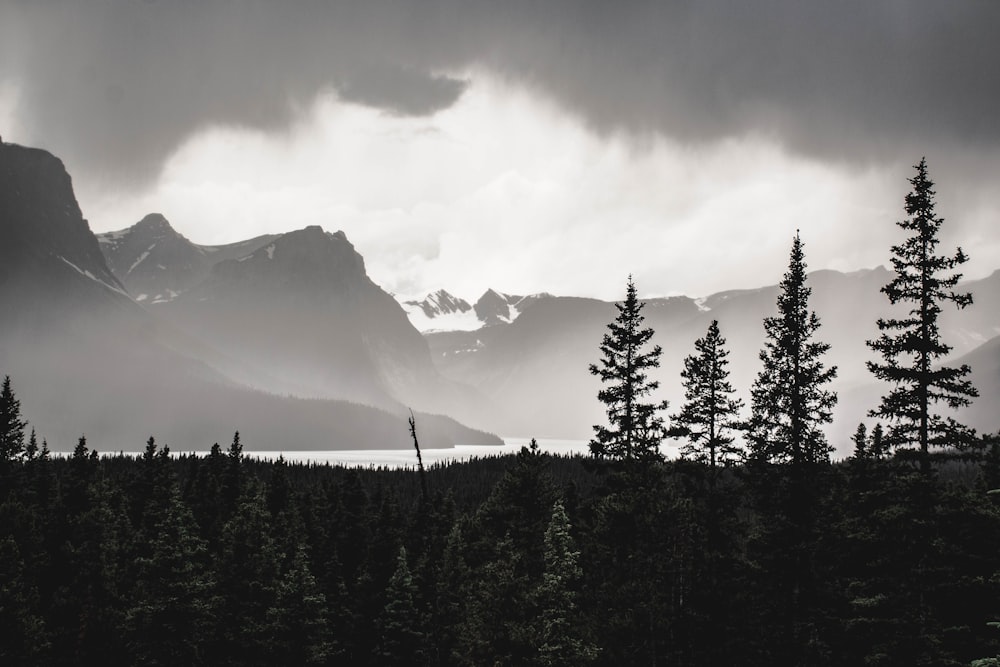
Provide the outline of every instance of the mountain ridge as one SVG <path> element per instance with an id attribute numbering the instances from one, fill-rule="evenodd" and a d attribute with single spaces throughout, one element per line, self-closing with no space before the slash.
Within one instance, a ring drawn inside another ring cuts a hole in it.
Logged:
<path id="1" fill-rule="evenodd" d="M 103 451 L 138 448 L 151 433 L 176 449 L 205 449 L 214 441 L 224 441 L 240 429 L 248 449 L 349 449 L 409 447 L 405 408 L 398 404 L 389 409 L 360 406 L 347 401 L 305 400 L 251 389 L 221 373 L 206 352 L 208 346 L 172 328 L 133 300 L 109 267 L 97 239 L 79 210 L 69 174 L 60 160 L 46 151 L 7 144 L 0 145 L 0 302 L 5 316 L 0 321 L 0 373 L 13 377 L 27 417 L 55 451 L 71 450 L 78 436 L 85 433 L 93 447 Z M 419 412 L 421 439 L 427 447 L 448 447 L 458 443 L 501 444 L 498 437 L 462 426 L 450 418 Z"/>

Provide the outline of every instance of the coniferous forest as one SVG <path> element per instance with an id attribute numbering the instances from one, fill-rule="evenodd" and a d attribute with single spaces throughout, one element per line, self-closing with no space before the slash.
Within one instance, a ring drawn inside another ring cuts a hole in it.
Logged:
<path id="1" fill-rule="evenodd" d="M 659 363 L 654 331 L 643 326 L 642 305 L 632 280 L 589 370 L 602 380 L 608 423 L 596 426 L 590 457 L 553 457 L 531 445 L 515 455 L 413 469 L 358 469 L 257 460 L 244 455 L 239 437 L 203 456 L 174 456 L 151 437 L 142 456 L 98 456 L 100 445 L 81 438 L 71 456 L 52 456 L 23 418 L 15 381 L 5 380 L 0 395 L 0 662 L 5 665 L 908 665 L 999 665 L 1000 635 L 1000 437 L 974 433 L 940 410 L 961 407 L 978 397 L 964 367 L 949 367 L 935 322 L 943 307 L 972 305 L 957 281 L 964 254 L 938 255 L 932 184 L 921 161 L 906 201 L 906 241 L 892 248 L 896 277 L 883 291 L 897 316 L 880 320 L 869 369 L 889 387 L 867 424 L 858 425 L 850 458 L 834 462 L 824 431 L 838 397 L 827 387 L 837 368 L 825 364 L 821 320 L 810 308 L 803 240 L 795 236 L 775 315 L 765 319 L 759 372 L 745 407 L 728 380 L 725 323 L 714 321 L 683 365 L 684 404 L 667 408 L 647 373 Z M 665 436 L 684 442 L 681 459 L 664 461 L 657 448 Z"/>

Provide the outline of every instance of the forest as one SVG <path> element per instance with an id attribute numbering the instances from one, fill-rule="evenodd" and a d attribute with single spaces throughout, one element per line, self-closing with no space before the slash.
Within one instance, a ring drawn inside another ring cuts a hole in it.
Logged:
<path id="1" fill-rule="evenodd" d="M 970 306 L 973 296 L 956 291 L 965 254 L 938 256 L 932 184 L 921 161 L 906 203 L 908 240 L 892 248 L 896 278 L 882 290 L 904 315 L 880 320 L 869 370 L 891 386 L 871 414 L 875 426 L 858 425 L 850 458 L 834 462 L 824 432 L 837 396 L 826 387 L 837 369 L 823 365 L 820 319 L 809 310 L 803 244 L 796 234 L 775 315 L 763 321 L 767 337 L 747 416 L 728 379 L 725 340 L 714 321 L 682 372 L 686 401 L 670 416 L 647 375 L 660 355 L 631 279 L 590 371 L 605 385 L 596 398 L 607 407 L 608 423 L 596 426 L 590 456 L 556 457 L 532 445 L 514 455 L 398 470 L 260 461 L 244 454 L 238 432 L 227 449 L 216 444 L 208 454 L 175 456 L 150 437 L 142 456 L 101 456 L 82 436 L 71 455 L 55 457 L 29 428 L 9 377 L 0 390 L 0 661 L 5 665 L 929 665 L 1000 666 L 1000 509 L 1000 435 L 976 434 L 934 406 L 961 407 L 978 397 L 967 368 L 943 365 L 950 347 L 939 339 L 935 320 L 943 305 Z M 665 436 L 685 441 L 680 459 L 664 461 L 657 448 Z M 410 422 L 417 455 L 419 425 Z"/>

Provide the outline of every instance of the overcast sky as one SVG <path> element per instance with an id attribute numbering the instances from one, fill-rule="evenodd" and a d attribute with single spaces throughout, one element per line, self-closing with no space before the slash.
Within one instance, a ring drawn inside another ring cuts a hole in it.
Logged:
<path id="1" fill-rule="evenodd" d="M 367 0 L 363 2 L 196 0 L 0 0 L 0 135 L 4 140 L 44 147 L 64 158 L 83 210 L 95 232 L 123 228 L 156 210 L 196 244 L 221 243 L 318 224 L 331 231 L 343 229 L 365 257 L 371 277 L 393 293 L 415 295 L 443 287 L 472 300 L 484 289 L 620 298 L 630 272 L 644 296 L 684 293 L 692 296 L 779 281 L 795 229 L 800 228 L 810 268 L 858 269 L 887 263 L 913 164 L 926 154 L 945 224 L 945 250 L 961 244 L 972 258 L 965 274 L 978 278 L 1000 267 L 998 180 L 1000 173 L 1000 3 L 994 0 L 688 1 Z"/>

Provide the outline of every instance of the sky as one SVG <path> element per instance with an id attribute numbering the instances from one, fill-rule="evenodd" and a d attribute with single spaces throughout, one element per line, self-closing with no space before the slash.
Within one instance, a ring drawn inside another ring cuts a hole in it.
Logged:
<path id="1" fill-rule="evenodd" d="M 390 292 L 409 298 L 442 288 L 472 301 L 488 287 L 515 294 L 542 292 L 620 300 L 630 273 L 643 296 L 704 296 L 719 290 L 777 283 L 785 269 L 792 237 L 800 229 L 810 269 L 856 270 L 888 263 L 914 164 L 925 155 L 937 190 L 944 252 L 960 244 L 971 258 L 964 273 L 974 279 L 1000 268 L 1000 213 L 996 184 L 1000 166 L 1000 39 L 1000 3 L 990 0 L 698 1 L 369 0 L 365 2 L 237 0 L 0 0 L 0 135 L 5 141 L 42 147 L 64 159 L 85 216 L 95 232 L 124 228 L 155 211 L 196 244 L 217 244 L 314 225 L 344 232 L 362 254 L 371 277 Z"/>

